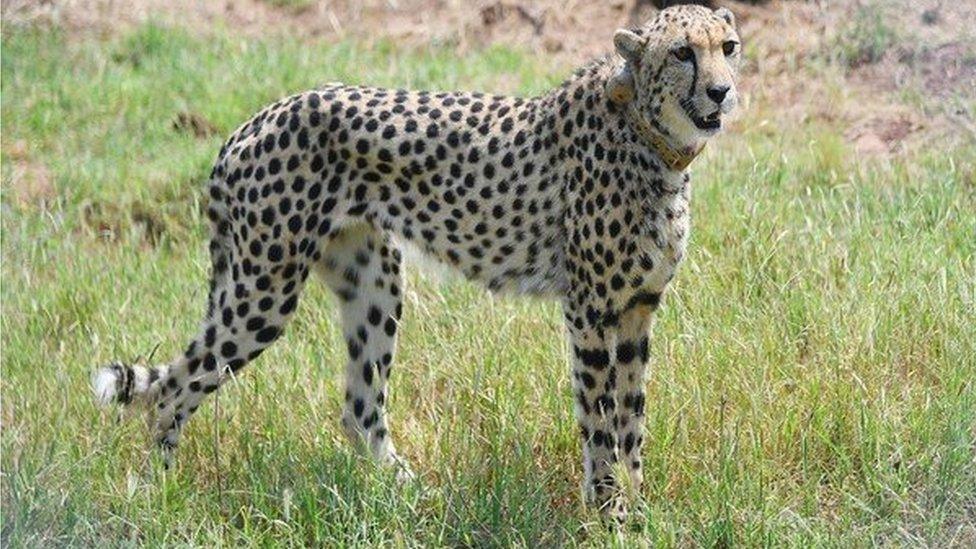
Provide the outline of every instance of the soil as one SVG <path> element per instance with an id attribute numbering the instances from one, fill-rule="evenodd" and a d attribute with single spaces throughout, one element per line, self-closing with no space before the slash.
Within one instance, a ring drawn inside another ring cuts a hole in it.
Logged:
<path id="1" fill-rule="evenodd" d="M 17 205 L 44 203 L 55 199 L 56 193 L 50 173 L 44 164 L 35 161 L 30 157 L 28 144 L 22 140 L 17 140 L 11 143 L 4 143 L 4 147 L 11 162 L 10 185 L 10 197 Z"/>

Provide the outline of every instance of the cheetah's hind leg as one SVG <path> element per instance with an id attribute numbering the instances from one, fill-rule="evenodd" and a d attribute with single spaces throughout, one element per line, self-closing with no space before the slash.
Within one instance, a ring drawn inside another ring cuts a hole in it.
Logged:
<path id="1" fill-rule="evenodd" d="M 390 436 L 387 411 L 388 383 L 395 353 L 396 339 L 402 308 L 402 287 L 401 254 L 389 235 L 365 224 L 345 228 L 326 245 L 318 269 L 340 303 L 343 332 L 348 354 L 345 377 L 346 385 L 344 408 L 341 419 L 343 429 L 349 439 L 359 447 L 364 447 L 379 464 L 397 467 L 398 480 L 404 481 L 415 477 L 406 462 L 398 455 Z"/>
<path id="2" fill-rule="evenodd" d="M 151 367 L 115 363 L 97 370 L 92 377 L 93 390 L 100 403 L 146 404 L 155 415 L 155 442 L 163 452 L 166 465 L 170 466 L 172 450 L 177 446 L 180 430 L 205 397 L 216 390 L 220 384 L 260 354 L 281 335 L 288 320 L 292 316 L 309 271 L 308 260 L 319 258 L 312 247 L 302 250 L 287 241 L 268 239 L 261 254 L 243 251 L 228 235 L 226 226 L 218 223 L 211 246 L 213 276 L 206 315 L 198 334 L 181 354 L 167 364 Z"/>

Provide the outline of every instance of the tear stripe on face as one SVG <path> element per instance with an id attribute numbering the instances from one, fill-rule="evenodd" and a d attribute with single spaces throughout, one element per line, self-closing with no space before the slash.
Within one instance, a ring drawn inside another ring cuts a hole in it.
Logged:
<path id="1" fill-rule="evenodd" d="M 695 57 L 694 52 L 690 60 L 692 64 L 693 72 L 693 77 L 691 85 L 687 95 L 687 99 L 690 100 L 693 98 L 695 90 L 697 84 L 698 68 L 696 56 Z M 690 37 L 686 36 L 686 40 L 690 43 Z"/>

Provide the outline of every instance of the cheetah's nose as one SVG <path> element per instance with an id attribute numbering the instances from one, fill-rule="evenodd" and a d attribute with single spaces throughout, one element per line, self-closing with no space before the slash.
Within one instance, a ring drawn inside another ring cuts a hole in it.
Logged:
<path id="1" fill-rule="evenodd" d="M 715 103 L 720 104 L 724 101 L 728 91 L 730 90 L 730 86 L 724 85 L 720 85 L 718 86 L 712 86 L 707 89 L 707 93 L 708 97 L 712 99 Z"/>

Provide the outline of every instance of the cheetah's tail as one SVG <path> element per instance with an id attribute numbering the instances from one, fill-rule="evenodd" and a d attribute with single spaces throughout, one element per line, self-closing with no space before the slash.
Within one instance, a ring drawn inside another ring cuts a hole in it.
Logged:
<path id="1" fill-rule="evenodd" d="M 126 405 L 136 402 L 144 402 L 149 400 L 158 392 L 160 381 L 166 378 L 168 366 L 147 367 L 135 365 L 131 366 L 117 361 L 94 371 L 91 379 L 92 389 L 99 404 L 104 405 L 115 403 Z"/>
<path id="2" fill-rule="evenodd" d="M 155 399 L 165 383 L 173 383 L 170 374 L 185 371 L 187 364 L 187 357 L 183 357 L 170 365 L 161 365 L 150 367 L 113 362 L 94 371 L 91 378 L 92 389 L 98 403 L 105 406 L 115 403 L 126 405 L 134 403 L 149 403 Z M 214 238 L 210 245 L 213 273 L 208 308 L 208 316 L 212 314 L 216 307 L 216 297 L 213 290 L 229 277 L 229 246 L 232 238 L 227 220 L 229 216 L 226 206 L 219 201 L 213 200 L 208 208 L 208 216 L 211 221 Z M 210 179 L 212 196 L 219 180 Z"/>

